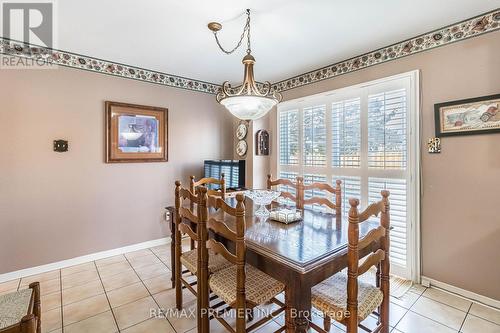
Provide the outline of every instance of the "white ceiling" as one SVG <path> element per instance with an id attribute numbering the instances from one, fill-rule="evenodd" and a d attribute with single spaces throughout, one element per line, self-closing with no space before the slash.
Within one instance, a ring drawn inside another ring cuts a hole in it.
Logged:
<path id="1" fill-rule="evenodd" d="M 233 55 L 225 55 L 217 47 L 212 34 L 205 25 L 211 21 L 220 21 L 224 26 L 219 36 L 226 48 L 232 47 L 240 35 L 245 21 L 243 13 L 248 6 L 252 11 L 252 50 L 257 61 L 255 71 L 257 80 L 274 82 L 373 50 L 500 7 L 500 0 L 308 0 L 219 0 L 215 1 L 199 0 L 57 0 L 57 48 L 63 50 L 177 75 L 217 83 L 227 80 L 238 82 L 243 78 L 241 60 L 245 51 L 244 46 Z"/>

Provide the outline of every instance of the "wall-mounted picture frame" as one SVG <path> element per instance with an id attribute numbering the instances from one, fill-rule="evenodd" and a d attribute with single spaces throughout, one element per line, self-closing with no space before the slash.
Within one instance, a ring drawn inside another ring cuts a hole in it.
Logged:
<path id="1" fill-rule="evenodd" d="M 435 104 L 435 125 L 436 137 L 482 134 L 500 132 L 500 94 L 460 100 L 450 102 Z"/>
<path id="2" fill-rule="evenodd" d="M 105 132 L 106 144 L 105 163 L 164 162 L 168 161 L 168 108 L 139 105 L 117 102 L 105 101 Z"/>

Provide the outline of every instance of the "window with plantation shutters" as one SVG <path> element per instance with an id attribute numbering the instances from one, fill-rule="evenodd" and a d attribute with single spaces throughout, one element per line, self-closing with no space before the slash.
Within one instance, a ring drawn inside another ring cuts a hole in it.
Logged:
<path id="1" fill-rule="evenodd" d="M 418 165 L 418 72 L 414 71 L 379 80 L 282 103 L 278 107 L 278 122 L 279 154 L 277 170 L 282 178 L 302 176 L 306 184 L 314 182 L 326 182 L 335 187 L 337 179 L 342 180 L 342 205 L 343 215 L 347 216 L 350 207 L 348 198 L 357 198 L 360 202 L 359 210 L 364 210 L 370 203 L 381 200 L 381 190 L 385 189 L 390 191 L 392 229 L 390 254 L 393 273 L 411 279 L 415 273 L 412 267 L 417 267 L 419 251 L 414 250 L 416 246 L 415 225 L 419 220 Z M 326 195 L 332 200 L 336 200 L 332 196 L 321 191 L 316 194 L 306 190 L 305 197 Z M 328 210 L 313 204 L 312 209 Z"/>

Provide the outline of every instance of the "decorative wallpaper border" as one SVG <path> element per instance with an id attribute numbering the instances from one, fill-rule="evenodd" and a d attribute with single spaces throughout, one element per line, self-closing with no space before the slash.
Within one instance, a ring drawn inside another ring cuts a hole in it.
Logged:
<path id="1" fill-rule="evenodd" d="M 68 67 L 121 77 L 157 84 L 212 94 L 216 94 L 221 86 L 216 84 L 146 69 L 91 57 L 54 49 L 29 44 L 0 37 L 0 54 L 30 59 L 34 60 L 38 64 L 42 63 Z"/>
<path id="2" fill-rule="evenodd" d="M 500 30 L 500 10 L 496 9 L 488 13 L 483 14 L 419 36 L 349 59 L 284 80 L 273 84 L 273 90 L 280 92 L 296 88 L 352 72 L 378 64 L 394 60 L 417 53 L 477 36 L 493 31 Z"/>
<path id="3" fill-rule="evenodd" d="M 343 61 L 272 84 L 273 90 L 280 92 L 296 88 L 352 72 L 378 64 L 383 63 L 442 46 L 494 31 L 500 30 L 500 8 L 495 10 L 407 40 Z M 121 77 L 157 84 L 212 94 L 216 94 L 221 85 L 203 81 L 114 62 L 64 51 L 29 44 L 0 37 L 0 54 L 8 55 L 23 58 L 31 59 L 37 62 L 47 63 Z"/>

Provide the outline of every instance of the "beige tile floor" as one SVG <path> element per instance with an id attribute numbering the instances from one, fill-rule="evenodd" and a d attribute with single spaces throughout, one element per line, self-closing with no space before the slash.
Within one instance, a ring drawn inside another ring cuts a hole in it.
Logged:
<path id="1" fill-rule="evenodd" d="M 112 333 L 116 332 L 133 333 L 153 332 L 176 333 L 196 333 L 196 299 L 186 290 L 184 294 L 185 311 L 176 315 L 168 315 L 164 318 L 158 319 L 151 317 L 151 309 L 173 309 L 175 305 L 175 293 L 171 288 L 170 247 L 166 245 L 129 253 L 46 273 L 6 282 L 0 284 L 0 294 L 26 288 L 30 282 L 39 281 L 41 285 L 42 303 L 42 333 Z M 500 333 L 500 311 L 461 298 L 436 289 L 428 289 L 422 286 L 415 286 L 400 299 L 391 297 L 391 314 L 390 319 L 391 333 Z M 280 316 L 257 331 L 259 333 L 272 332 L 282 325 L 284 318 Z M 225 332 L 222 326 L 215 321 L 211 321 L 211 332 Z M 341 325 L 333 324 L 331 332 L 337 333 L 344 332 Z M 369 328 L 375 324 L 374 317 L 369 317 L 365 323 Z M 323 320 L 314 317 L 319 325 Z"/>

